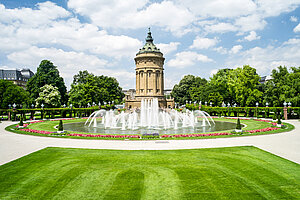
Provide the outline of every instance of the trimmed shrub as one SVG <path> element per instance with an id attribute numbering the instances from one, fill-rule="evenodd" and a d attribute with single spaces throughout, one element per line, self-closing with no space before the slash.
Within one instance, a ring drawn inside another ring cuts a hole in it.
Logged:
<path id="1" fill-rule="evenodd" d="M 23 118 L 21 114 L 20 119 L 20 121 L 19 126 L 23 126 Z"/>
<path id="2" fill-rule="evenodd" d="M 237 120 L 237 122 L 236 129 L 239 130 L 241 130 L 242 129 L 239 117 Z"/>
<path id="3" fill-rule="evenodd" d="M 277 124 L 281 124 L 281 118 L 280 120 L 281 117 L 279 113 L 278 118 Z"/>
<path id="4" fill-rule="evenodd" d="M 58 131 L 63 131 L 63 123 L 61 119 L 59 122 L 58 129 Z"/>

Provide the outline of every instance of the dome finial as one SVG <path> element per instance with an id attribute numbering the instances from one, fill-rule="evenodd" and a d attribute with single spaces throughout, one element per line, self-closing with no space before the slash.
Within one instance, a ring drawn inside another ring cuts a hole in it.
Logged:
<path id="1" fill-rule="evenodd" d="M 149 30 L 146 40 L 146 42 L 148 42 L 152 43 L 153 41 L 153 39 L 151 35 L 150 27 L 147 29 Z"/>

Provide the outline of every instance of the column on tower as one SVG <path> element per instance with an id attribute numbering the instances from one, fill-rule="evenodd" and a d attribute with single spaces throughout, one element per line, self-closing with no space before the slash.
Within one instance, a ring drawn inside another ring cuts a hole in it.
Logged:
<path id="1" fill-rule="evenodd" d="M 156 79 L 157 79 L 155 70 L 153 70 L 153 94 L 155 95 L 157 92 Z"/>
<path id="2" fill-rule="evenodd" d="M 148 90 L 147 85 L 147 72 L 145 68 L 144 73 L 144 95 L 147 95 L 147 88 Z"/>
<path id="3" fill-rule="evenodd" d="M 140 74 L 138 70 L 136 70 L 136 94 L 139 95 L 140 91 L 140 80 L 138 79 L 140 79 L 139 75 L 140 77 Z"/>

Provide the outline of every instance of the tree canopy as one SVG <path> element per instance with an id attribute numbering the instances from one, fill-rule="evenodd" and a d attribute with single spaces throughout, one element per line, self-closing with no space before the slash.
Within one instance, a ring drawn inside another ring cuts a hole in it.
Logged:
<path id="1" fill-rule="evenodd" d="M 51 108 L 60 107 L 61 103 L 60 105 L 61 96 L 58 90 L 58 88 L 51 85 L 45 84 L 40 90 L 39 96 L 36 100 L 36 105 L 37 107 L 41 107 L 41 104 L 45 104 L 43 105 L 47 108 Z"/>
<path id="2" fill-rule="evenodd" d="M 69 102 L 70 103 L 77 107 L 84 107 L 88 104 L 96 103 L 100 102 L 102 104 L 105 102 L 110 102 L 114 101 L 117 103 L 121 102 L 124 96 L 122 89 L 116 79 L 111 77 L 103 76 L 97 76 L 85 70 L 80 72 L 74 76 L 73 82 L 71 85 L 71 89 L 69 95 L 70 95 Z"/>
<path id="3" fill-rule="evenodd" d="M 29 101 L 29 93 L 25 91 L 22 87 L 16 85 L 9 81 L 5 80 L 0 80 L 0 107 L 3 108 L 8 108 L 9 103 L 11 105 L 13 105 L 14 103 L 19 107 L 22 103 L 23 107 L 28 107 Z"/>
<path id="4" fill-rule="evenodd" d="M 171 95 L 175 100 L 175 101 L 180 103 L 182 104 L 186 102 L 187 101 L 199 101 L 204 95 L 206 91 L 205 92 L 205 87 L 207 83 L 207 80 L 199 77 L 196 77 L 192 75 L 187 75 L 183 77 L 179 83 L 174 86 L 172 92 L 171 91 Z"/>
<path id="5" fill-rule="evenodd" d="M 267 82 L 263 88 L 264 95 L 264 99 L 263 101 L 264 103 L 268 102 L 271 106 L 282 106 L 284 102 L 290 102 L 295 106 L 299 106 L 300 104 L 300 67 L 296 68 L 297 67 L 291 67 L 290 69 L 290 73 L 287 68 L 288 67 L 284 67 L 280 66 L 276 69 L 272 70 L 272 74 L 271 75 L 272 79 Z"/>
<path id="6" fill-rule="evenodd" d="M 27 90 L 30 94 L 31 99 L 37 99 L 39 96 L 40 91 L 41 93 L 41 88 L 45 85 L 51 85 L 57 88 L 61 96 L 61 104 L 66 103 L 68 98 L 67 94 L 67 90 L 63 79 L 59 74 L 57 67 L 53 65 L 53 63 L 47 60 L 42 60 L 37 70 L 36 74 L 34 74 L 34 76 L 30 78 L 27 84 Z"/>
<path id="7" fill-rule="evenodd" d="M 300 67 L 291 67 L 290 71 L 285 67 L 280 66 L 272 71 L 272 79 L 262 84 L 259 82 L 260 77 L 257 73 L 255 68 L 250 67 L 249 65 L 247 65 L 234 69 L 221 69 L 215 74 L 208 81 L 202 78 L 191 75 L 184 76 L 179 83 L 174 86 L 171 94 L 175 101 L 183 104 L 187 101 L 200 101 L 210 103 L 214 106 L 221 106 L 223 102 L 227 104 L 237 104 L 237 106 L 255 106 L 257 102 L 260 105 L 265 105 L 267 101 L 270 106 L 282 106 L 283 101 L 290 102 L 295 106 L 300 106 Z"/>

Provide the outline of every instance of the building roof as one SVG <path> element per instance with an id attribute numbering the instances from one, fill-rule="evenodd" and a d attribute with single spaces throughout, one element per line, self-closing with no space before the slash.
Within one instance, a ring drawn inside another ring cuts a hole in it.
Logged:
<path id="1" fill-rule="evenodd" d="M 153 42 L 153 39 L 151 34 L 150 27 L 147 35 L 147 36 L 145 45 L 143 46 L 136 55 L 137 55 L 145 53 L 161 53 L 159 48 L 157 48 Z"/>

